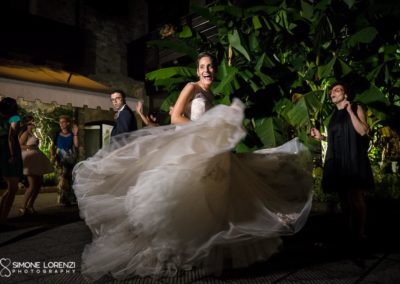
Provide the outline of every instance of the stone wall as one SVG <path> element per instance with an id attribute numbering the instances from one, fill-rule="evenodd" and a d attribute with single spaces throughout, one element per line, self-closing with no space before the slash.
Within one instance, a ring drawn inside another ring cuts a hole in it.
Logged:
<path id="1" fill-rule="evenodd" d="M 143 99 L 144 93 L 144 83 L 132 79 L 127 76 L 127 44 L 132 41 L 144 35 L 148 32 L 147 15 L 147 3 L 145 0 L 125 1 L 120 1 L 104 4 L 104 1 L 62 0 L 35 0 L 31 1 L 30 10 L 32 14 L 50 19 L 59 22 L 87 30 L 89 35 L 86 39 L 85 46 L 85 60 L 84 64 L 88 77 L 107 85 L 112 89 L 122 89 L 130 96 Z M 112 11 L 105 11 L 108 7 Z"/>
<path id="2" fill-rule="evenodd" d="M 85 124 L 100 121 L 106 121 L 113 122 L 114 120 L 113 116 L 115 112 L 102 110 L 100 108 L 96 109 L 92 109 L 85 107 L 83 108 L 78 108 L 75 114 L 75 119 L 78 123 L 79 131 L 78 138 L 80 142 L 79 153 L 79 160 L 83 160 L 87 158 L 84 145 L 85 139 Z"/>
<path id="3" fill-rule="evenodd" d="M 127 47 L 128 43 L 148 33 L 148 16 L 146 0 L 124 1 L 117 1 L 113 2 L 92 0 L 30 0 L 29 10 L 31 14 L 81 29 L 85 30 L 85 40 L 81 43 L 84 47 L 84 58 L 82 64 L 82 74 L 92 79 L 108 86 L 112 89 L 121 89 L 125 91 L 128 97 L 135 97 L 146 102 L 144 83 L 128 77 L 127 62 Z M 80 161 L 88 157 L 85 152 L 85 124 L 101 121 L 113 122 L 114 113 L 110 101 L 110 109 L 74 108 L 74 121 L 79 125 L 79 139 L 80 143 L 79 156 Z M 141 127 L 141 120 L 137 116 L 138 126 Z"/>

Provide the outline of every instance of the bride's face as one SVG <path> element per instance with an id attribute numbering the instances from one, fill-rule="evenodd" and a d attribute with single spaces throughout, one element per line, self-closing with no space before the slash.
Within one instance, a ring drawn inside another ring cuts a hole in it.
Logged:
<path id="1" fill-rule="evenodd" d="M 201 82 L 205 85 L 211 85 L 214 79 L 215 69 L 213 62 L 211 58 L 207 56 L 203 56 L 199 61 L 197 70 L 197 74 L 199 78 L 200 82 Z"/>

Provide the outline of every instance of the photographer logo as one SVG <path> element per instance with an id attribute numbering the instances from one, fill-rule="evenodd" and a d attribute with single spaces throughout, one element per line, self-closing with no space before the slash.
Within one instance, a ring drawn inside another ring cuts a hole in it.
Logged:
<path id="1" fill-rule="evenodd" d="M 0 278 L 8 278 L 15 274 L 72 274 L 76 272 L 76 263 L 73 261 L 66 261 L 68 262 L 60 261 L 42 261 L 44 262 L 36 261 L 13 261 L 9 258 L 0 258 Z"/>

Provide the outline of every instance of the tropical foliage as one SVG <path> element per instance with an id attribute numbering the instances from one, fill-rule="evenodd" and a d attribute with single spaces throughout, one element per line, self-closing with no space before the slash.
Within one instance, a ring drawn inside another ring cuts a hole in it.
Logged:
<path id="1" fill-rule="evenodd" d="M 327 87 L 332 81 L 341 80 L 347 83 L 356 95 L 356 100 L 368 106 L 370 123 L 375 131 L 385 124 L 393 126 L 394 116 L 399 113 L 400 67 L 399 27 L 393 24 L 399 22 L 396 18 L 400 13 L 398 6 L 390 2 L 360 1 L 349 0 L 343 1 L 324 0 L 320 1 L 252 1 L 252 5 L 223 1 L 219 1 L 207 8 L 193 7 L 193 11 L 216 26 L 216 35 L 209 40 L 188 25 L 184 25 L 175 36 L 150 43 L 162 48 L 172 49 L 194 60 L 199 51 L 212 51 L 219 60 L 219 70 L 216 83 L 213 89 L 219 103 L 229 103 L 233 97 L 238 97 L 247 105 L 246 124 L 249 134 L 245 144 L 240 146 L 240 150 L 264 146 L 269 147 L 278 145 L 294 136 L 298 136 L 311 145 L 318 146 L 307 138 L 308 129 L 314 125 L 324 128 L 327 123 L 332 107 L 327 99 Z M 148 73 L 146 79 L 153 81 L 156 88 L 170 94 L 163 105 L 164 111 L 174 102 L 183 84 L 194 78 L 196 73 L 194 65 L 168 67 Z"/>
<path id="2" fill-rule="evenodd" d="M 59 129 L 59 125 L 58 121 L 60 115 L 66 115 L 73 118 L 73 114 L 72 109 L 66 108 L 50 104 L 50 105 L 43 104 L 37 105 L 34 101 L 33 103 L 28 101 L 23 100 L 19 100 L 18 103 L 20 107 L 19 112 L 22 118 L 27 115 L 33 116 L 35 123 L 35 135 L 39 138 L 40 144 L 39 146 L 42 152 L 44 152 L 50 158 L 50 147 L 52 143 L 53 138 Z"/>
<path id="3" fill-rule="evenodd" d="M 73 117 L 73 113 L 72 109 L 58 106 L 51 104 L 49 105 L 36 102 L 31 102 L 23 100 L 19 100 L 18 103 L 20 107 L 19 113 L 23 117 L 27 115 L 30 115 L 34 117 L 36 127 L 35 128 L 35 134 L 39 139 L 40 143 L 39 146 L 42 152 L 50 159 L 50 148 L 55 134 L 59 129 L 59 125 L 58 121 L 60 115 L 68 115 L 69 117 Z M 55 185 L 58 178 L 56 172 L 55 172 L 44 175 L 44 185 Z"/>
<path id="4" fill-rule="evenodd" d="M 247 139 L 237 147 L 236 151 L 246 151 L 261 147 L 272 147 L 281 144 L 294 136 L 300 137 L 316 154 L 316 173 L 322 164 L 321 144 L 307 137 L 310 127 L 316 126 L 325 131 L 333 108 L 327 97 L 327 87 L 333 82 L 339 80 L 347 84 L 355 96 L 355 100 L 365 105 L 367 110 L 371 141 L 370 158 L 375 165 L 382 164 L 386 161 L 399 160 L 400 153 L 384 151 L 394 143 L 399 149 L 400 93 L 400 6 L 393 1 L 355 0 L 304 0 L 224 1 L 220 0 L 206 8 L 192 7 L 194 13 L 201 16 L 215 27 L 215 35 L 208 38 L 186 23 L 172 36 L 148 43 L 162 49 L 172 49 L 192 64 L 181 64 L 153 71 L 147 74 L 146 78 L 153 83 L 157 90 L 164 92 L 168 95 L 162 107 L 166 111 L 175 101 L 184 83 L 195 79 L 195 59 L 199 51 L 211 51 L 217 57 L 219 64 L 217 79 L 213 89 L 218 103 L 229 104 L 233 97 L 239 97 L 247 106 L 245 125 L 248 131 Z"/>

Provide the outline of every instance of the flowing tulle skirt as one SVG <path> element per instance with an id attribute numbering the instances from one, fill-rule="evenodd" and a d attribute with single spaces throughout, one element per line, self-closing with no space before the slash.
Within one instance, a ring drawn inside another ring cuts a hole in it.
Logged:
<path id="1" fill-rule="evenodd" d="M 23 174 L 26 175 L 38 175 L 40 176 L 49 173 L 53 172 L 54 170 L 49 159 L 47 158 L 45 154 L 38 149 L 33 149 L 35 150 L 26 150 L 22 151 L 23 169 Z"/>
<path id="2" fill-rule="evenodd" d="M 208 272 L 219 273 L 225 267 L 244 267 L 261 260 L 265 260 L 278 251 L 281 241 L 279 236 L 296 233 L 305 223 L 311 207 L 311 193 L 312 185 L 310 156 L 304 146 L 296 139 L 276 148 L 262 150 L 246 154 L 235 154 L 230 152 L 245 135 L 242 125 L 243 115 L 243 104 L 236 100 L 231 106 L 217 106 L 205 113 L 200 120 L 181 126 L 169 126 L 146 129 L 115 137 L 110 145 L 102 149 L 93 157 L 78 164 L 74 170 L 74 189 L 77 197 L 81 215 L 92 232 L 94 241 L 85 248 L 82 257 L 82 273 L 94 280 L 109 272 L 116 278 L 127 278 L 134 275 L 147 276 L 175 275 L 177 271 L 198 267 Z"/>

